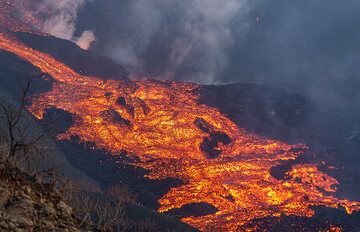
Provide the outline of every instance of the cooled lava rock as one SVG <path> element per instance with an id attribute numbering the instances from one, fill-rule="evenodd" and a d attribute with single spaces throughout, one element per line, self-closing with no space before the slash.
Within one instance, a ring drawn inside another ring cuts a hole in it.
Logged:
<path id="1" fill-rule="evenodd" d="M 105 95 L 107 97 L 111 97 L 112 95 L 112 93 L 110 92 L 106 92 Z"/>
<path id="2" fill-rule="evenodd" d="M 216 207 L 210 204 L 202 202 L 198 203 L 194 203 L 185 205 L 180 208 L 171 209 L 165 213 L 168 215 L 180 217 L 198 217 L 205 216 L 213 214 L 215 214 L 218 210 Z"/>
<path id="3" fill-rule="evenodd" d="M 105 120 L 111 121 L 114 122 L 119 125 L 123 127 L 132 127 L 132 125 L 130 121 L 126 119 L 123 118 L 117 111 L 113 109 L 108 109 L 110 110 L 102 111 L 100 114 L 101 117 Z"/>
<path id="4" fill-rule="evenodd" d="M 143 111 L 145 115 L 149 114 L 149 113 L 151 110 L 145 102 L 139 98 L 136 98 L 136 99 Z"/>
<path id="5" fill-rule="evenodd" d="M 201 118 L 196 118 L 194 121 L 194 125 L 202 131 L 206 133 L 212 133 L 214 130 L 213 126 L 211 125 L 205 120 Z"/>
<path id="6" fill-rule="evenodd" d="M 126 101 L 124 97 L 118 97 L 117 101 L 116 102 L 117 105 L 122 106 L 126 106 L 127 102 L 126 104 Z"/>
<path id="7" fill-rule="evenodd" d="M 66 132 L 68 129 L 73 123 L 73 118 L 71 114 L 69 112 L 62 109 L 53 108 L 47 109 L 45 109 L 44 116 L 41 122 L 46 126 L 50 126 L 52 134 L 55 135 L 55 136 Z"/>
<path id="8" fill-rule="evenodd" d="M 206 157 L 211 159 L 216 158 L 220 156 L 222 152 L 218 147 L 220 143 L 227 145 L 231 143 L 231 139 L 227 134 L 220 132 L 213 132 L 215 133 L 211 133 L 209 137 L 205 138 L 204 139 L 200 146 L 201 151 L 205 154 Z"/>

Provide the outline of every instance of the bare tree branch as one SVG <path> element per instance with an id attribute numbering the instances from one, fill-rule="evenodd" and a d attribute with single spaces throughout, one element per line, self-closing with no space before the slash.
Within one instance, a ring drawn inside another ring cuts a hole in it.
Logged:
<path id="1" fill-rule="evenodd" d="M 21 88 L 19 104 L 10 103 L 4 99 L 0 99 L 0 125 L 2 125 L 8 145 L 7 147 L 7 151 L 3 158 L 5 162 L 11 162 L 17 165 L 27 166 L 24 171 L 33 170 L 34 172 L 34 167 L 38 167 L 40 165 L 34 164 L 40 160 L 39 156 L 45 155 L 41 150 L 46 147 L 41 145 L 45 134 L 41 128 L 36 126 L 38 125 L 29 113 L 27 116 L 26 105 L 29 99 L 30 89 L 30 79 L 29 77 Z M 37 160 L 33 157 L 36 152 Z"/>

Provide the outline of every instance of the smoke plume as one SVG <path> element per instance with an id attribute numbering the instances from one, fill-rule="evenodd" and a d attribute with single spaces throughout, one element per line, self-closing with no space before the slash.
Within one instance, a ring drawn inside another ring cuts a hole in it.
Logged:
<path id="1" fill-rule="evenodd" d="M 123 32 L 105 48 L 106 54 L 136 70 L 144 70 L 143 76 L 149 75 L 161 79 L 192 80 L 202 83 L 212 83 L 215 77 L 221 73 L 228 64 L 227 50 L 234 44 L 231 28 L 231 21 L 235 16 L 239 18 L 245 15 L 247 11 L 247 0 L 230 0 L 226 1 L 210 0 L 205 1 L 201 0 L 167 1 L 163 0 L 135 0 L 122 3 L 123 12 L 112 12 L 118 16 L 118 26 Z M 237 30 L 246 30 L 246 22 L 239 26 Z M 184 68 L 188 71 L 183 72 Z"/>
<path id="2" fill-rule="evenodd" d="M 182 35 L 175 39 L 171 45 L 171 50 L 169 58 L 169 65 L 164 74 L 164 78 L 170 77 L 172 80 L 181 66 L 189 66 L 189 69 L 195 71 L 193 75 L 189 75 L 184 79 L 207 83 L 212 83 L 215 77 L 219 75 L 228 64 L 227 50 L 233 45 L 233 36 L 230 27 L 230 20 L 236 15 L 238 16 L 245 12 L 245 1 L 234 0 L 232 1 L 220 1 L 214 0 L 210 1 L 194 0 L 187 3 L 184 10 L 185 14 L 181 21 L 182 31 Z M 239 26 L 245 28 L 245 24 Z"/>
<path id="3" fill-rule="evenodd" d="M 83 32 L 80 37 L 75 37 L 76 27 L 76 20 L 78 15 L 78 11 L 84 6 L 87 0 L 44 0 L 37 4 L 36 11 L 33 12 L 43 20 L 40 26 L 42 31 L 50 34 L 61 39 L 70 40 L 74 42 L 79 46 L 84 49 L 89 49 L 91 45 L 95 40 L 95 36 L 93 32 L 89 30 Z"/>
<path id="4" fill-rule="evenodd" d="M 316 100 L 360 105 L 352 99 L 359 95 L 357 90 L 360 86 L 359 41 L 360 1 L 318 0 L 271 0 L 267 1 L 257 0 L 185 0 L 179 1 L 157 0 L 108 0 L 104 1 L 76 0 L 38 0 L 46 3 L 37 8 L 45 17 L 44 30 L 56 36 L 74 41 L 84 48 L 88 48 L 95 38 L 97 42 L 91 45 L 92 50 L 112 58 L 121 64 L 125 64 L 132 73 L 134 78 L 143 78 L 170 79 L 178 81 L 191 81 L 209 84 L 223 84 L 239 82 L 258 83 L 281 87 L 305 94 Z"/>
<path id="5" fill-rule="evenodd" d="M 95 36 L 93 32 L 88 30 L 86 31 L 84 31 L 80 37 L 76 39 L 76 44 L 80 47 L 85 50 L 88 50 L 93 42 L 95 41 Z"/>

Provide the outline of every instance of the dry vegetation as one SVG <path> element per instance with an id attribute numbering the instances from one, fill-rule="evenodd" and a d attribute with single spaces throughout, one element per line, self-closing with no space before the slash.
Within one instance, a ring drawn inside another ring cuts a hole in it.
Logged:
<path id="1" fill-rule="evenodd" d="M 136 199 L 133 193 L 130 192 L 126 186 L 116 185 L 111 187 L 103 194 L 97 194 L 81 191 L 77 184 L 75 184 L 70 181 L 67 181 L 61 184 L 61 191 L 65 201 L 67 203 L 73 207 L 81 222 L 79 226 L 84 226 L 81 224 L 91 223 L 98 231 L 137 231 L 139 232 L 156 231 L 157 224 L 149 219 L 141 222 L 135 222 L 129 219 L 126 214 L 126 204 L 137 205 L 141 205 Z"/>
<path id="2" fill-rule="evenodd" d="M 29 99 L 30 85 L 30 80 L 27 80 L 26 84 L 22 87 L 22 93 L 18 104 L 10 101 L 4 97 L 0 99 L 0 127 L 1 131 L 0 140 L 1 157 L 0 158 L 3 162 L 12 164 L 12 165 L 29 174 L 35 175 L 41 171 L 42 165 L 46 160 L 46 158 L 50 157 L 53 149 L 46 140 L 45 134 L 39 125 L 31 115 L 26 110 L 26 105 Z"/>
<path id="3" fill-rule="evenodd" d="M 109 188 L 108 189 L 105 194 L 114 200 L 116 203 L 121 204 L 128 203 L 134 205 L 139 205 L 139 203 L 135 194 L 130 191 L 125 185 L 114 185 Z"/>

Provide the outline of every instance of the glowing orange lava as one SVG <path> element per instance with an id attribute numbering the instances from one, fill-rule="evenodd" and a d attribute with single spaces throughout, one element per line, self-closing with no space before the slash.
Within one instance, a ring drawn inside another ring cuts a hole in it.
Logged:
<path id="1" fill-rule="evenodd" d="M 73 135 L 79 136 L 81 140 L 95 142 L 96 146 L 115 153 L 124 150 L 138 155 L 141 161 L 136 164 L 150 171 L 147 177 L 153 179 L 177 178 L 185 182 L 182 186 L 174 187 L 159 200 L 161 206 L 158 211 L 163 212 L 189 204 L 203 202 L 211 204 L 217 208 L 217 212 L 207 216 L 183 218 L 183 221 L 201 230 L 209 230 L 213 228 L 225 231 L 236 231 L 239 227 L 252 220 L 269 216 L 292 215 L 311 217 L 315 212 L 309 207 L 319 205 L 334 208 L 343 206 L 349 214 L 360 209 L 360 203 L 339 199 L 335 196 L 337 180 L 318 170 L 317 166 L 312 164 L 301 164 L 293 166 L 284 180 L 275 179 L 270 174 L 270 169 L 284 160 L 293 160 L 307 150 L 306 146 L 300 144 L 292 145 L 272 140 L 260 138 L 238 127 L 230 120 L 216 109 L 198 103 L 198 96 L 194 93 L 198 85 L 190 83 L 178 83 L 170 81 L 143 81 L 135 82 L 136 87 L 125 82 L 112 80 L 104 81 L 95 77 L 82 76 L 52 57 L 28 47 L 4 33 L 0 33 L 0 49 L 13 53 L 54 77 L 52 91 L 34 97 L 32 105 L 29 109 L 39 119 L 47 108 L 54 107 L 69 111 L 74 117 L 74 124 L 58 139 L 68 139 Z M 211 158 L 200 148 L 205 141 L 211 139 L 212 134 L 225 136 L 230 139 L 219 141 L 214 149 L 218 155 Z"/>

